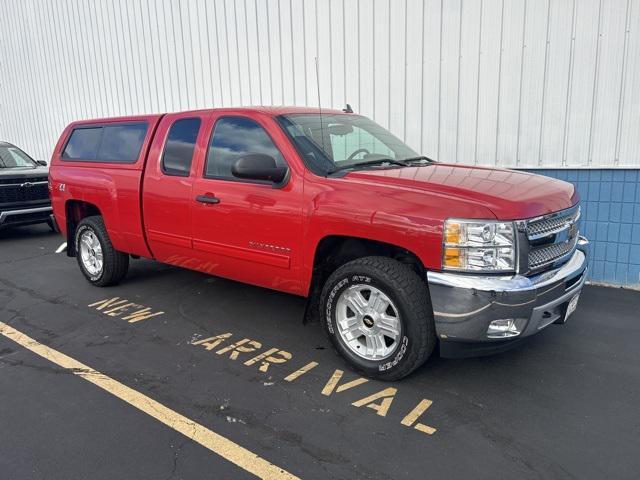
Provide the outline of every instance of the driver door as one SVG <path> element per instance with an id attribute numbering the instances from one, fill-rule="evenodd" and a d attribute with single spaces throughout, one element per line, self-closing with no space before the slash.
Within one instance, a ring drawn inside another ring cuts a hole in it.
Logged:
<path id="1" fill-rule="evenodd" d="M 265 154 L 273 157 L 278 165 L 291 165 L 282 153 L 287 148 L 280 148 L 268 132 L 270 128 L 278 128 L 274 120 L 267 116 L 263 117 L 224 113 L 213 116 L 209 144 L 193 185 L 192 200 L 192 225 L 194 254 L 198 257 L 203 271 L 243 282 L 298 294 L 303 293 L 300 278 L 302 214 L 302 177 L 290 168 L 288 182 L 276 188 L 270 183 L 236 178 L 230 171 L 237 158 L 250 154 Z"/>

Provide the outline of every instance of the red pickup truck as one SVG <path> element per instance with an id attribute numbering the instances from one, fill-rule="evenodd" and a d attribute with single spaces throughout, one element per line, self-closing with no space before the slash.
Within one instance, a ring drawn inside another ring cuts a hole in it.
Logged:
<path id="1" fill-rule="evenodd" d="M 81 272 L 93 285 L 108 286 L 123 280 L 131 258 L 143 257 L 308 298 L 306 314 L 320 318 L 335 348 L 354 368 L 368 376 L 388 380 L 400 379 L 425 362 L 437 345 L 442 356 L 460 356 L 502 350 L 554 323 L 563 323 L 574 310 L 587 275 L 588 241 L 578 234 L 579 198 L 572 184 L 519 171 L 435 162 L 421 155 L 368 118 L 345 111 L 290 107 L 260 107 L 205 110 L 74 122 L 64 130 L 51 157 L 50 182 L 55 219 L 68 241 L 68 256 L 76 256 Z"/>

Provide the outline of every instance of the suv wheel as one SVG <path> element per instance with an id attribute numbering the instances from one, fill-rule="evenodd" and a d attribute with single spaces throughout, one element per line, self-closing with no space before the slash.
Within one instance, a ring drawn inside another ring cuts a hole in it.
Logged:
<path id="1" fill-rule="evenodd" d="M 432 308 L 426 283 L 407 265 L 386 257 L 366 257 L 349 262 L 337 269 L 325 283 L 321 298 L 321 318 L 334 347 L 357 370 L 367 376 L 383 380 L 397 380 L 409 374 L 425 362 L 433 351 L 436 341 Z"/>
<path id="2" fill-rule="evenodd" d="M 76 257 L 81 270 L 89 282 L 97 286 L 106 286 L 118 284 L 127 273 L 129 264 L 129 256 L 113 248 L 101 216 L 91 216 L 81 220 L 75 231 L 75 245 Z"/>

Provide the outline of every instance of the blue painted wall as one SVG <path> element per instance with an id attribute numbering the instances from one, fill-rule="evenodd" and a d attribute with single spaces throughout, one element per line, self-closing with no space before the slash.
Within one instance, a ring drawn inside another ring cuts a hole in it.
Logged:
<path id="1" fill-rule="evenodd" d="M 628 169 L 547 169 L 543 170 L 527 170 L 533 173 L 544 175 L 570 182 L 576 186 L 580 194 L 582 206 L 581 231 L 591 242 L 591 280 L 599 282 L 631 286 L 640 286 L 640 170 Z"/>

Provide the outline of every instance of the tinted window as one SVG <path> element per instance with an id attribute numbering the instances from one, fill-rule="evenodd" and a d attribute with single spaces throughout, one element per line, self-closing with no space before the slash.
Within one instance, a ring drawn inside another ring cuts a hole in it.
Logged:
<path id="1" fill-rule="evenodd" d="M 97 158 L 106 161 L 128 163 L 133 163 L 137 160 L 147 132 L 147 125 L 143 123 L 135 124 L 105 126 Z"/>
<path id="2" fill-rule="evenodd" d="M 62 154 L 62 158 L 68 160 L 83 160 L 113 163 L 133 163 L 137 160 L 147 132 L 147 123 L 127 123 L 74 129 L 68 141 Z"/>
<path id="3" fill-rule="evenodd" d="M 94 128 L 82 128 L 74 129 L 68 141 L 62 154 L 62 159 L 72 159 L 95 160 L 102 135 L 102 127 L 98 127 Z"/>
<path id="4" fill-rule="evenodd" d="M 164 173 L 168 175 L 189 176 L 196 141 L 201 122 L 200 118 L 189 118 L 175 121 L 169 131 L 162 160 L 162 169 Z"/>
<path id="5" fill-rule="evenodd" d="M 249 154 L 256 153 L 266 154 L 274 158 L 278 166 L 285 166 L 286 164 L 281 154 L 263 128 L 253 120 L 242 117 L 224 117 L 217 121 L 213 133 L 208 151 L 205 175 L 209 177 L 238 179 L 231 174 L 231 167 L 239 157 Z"/>

